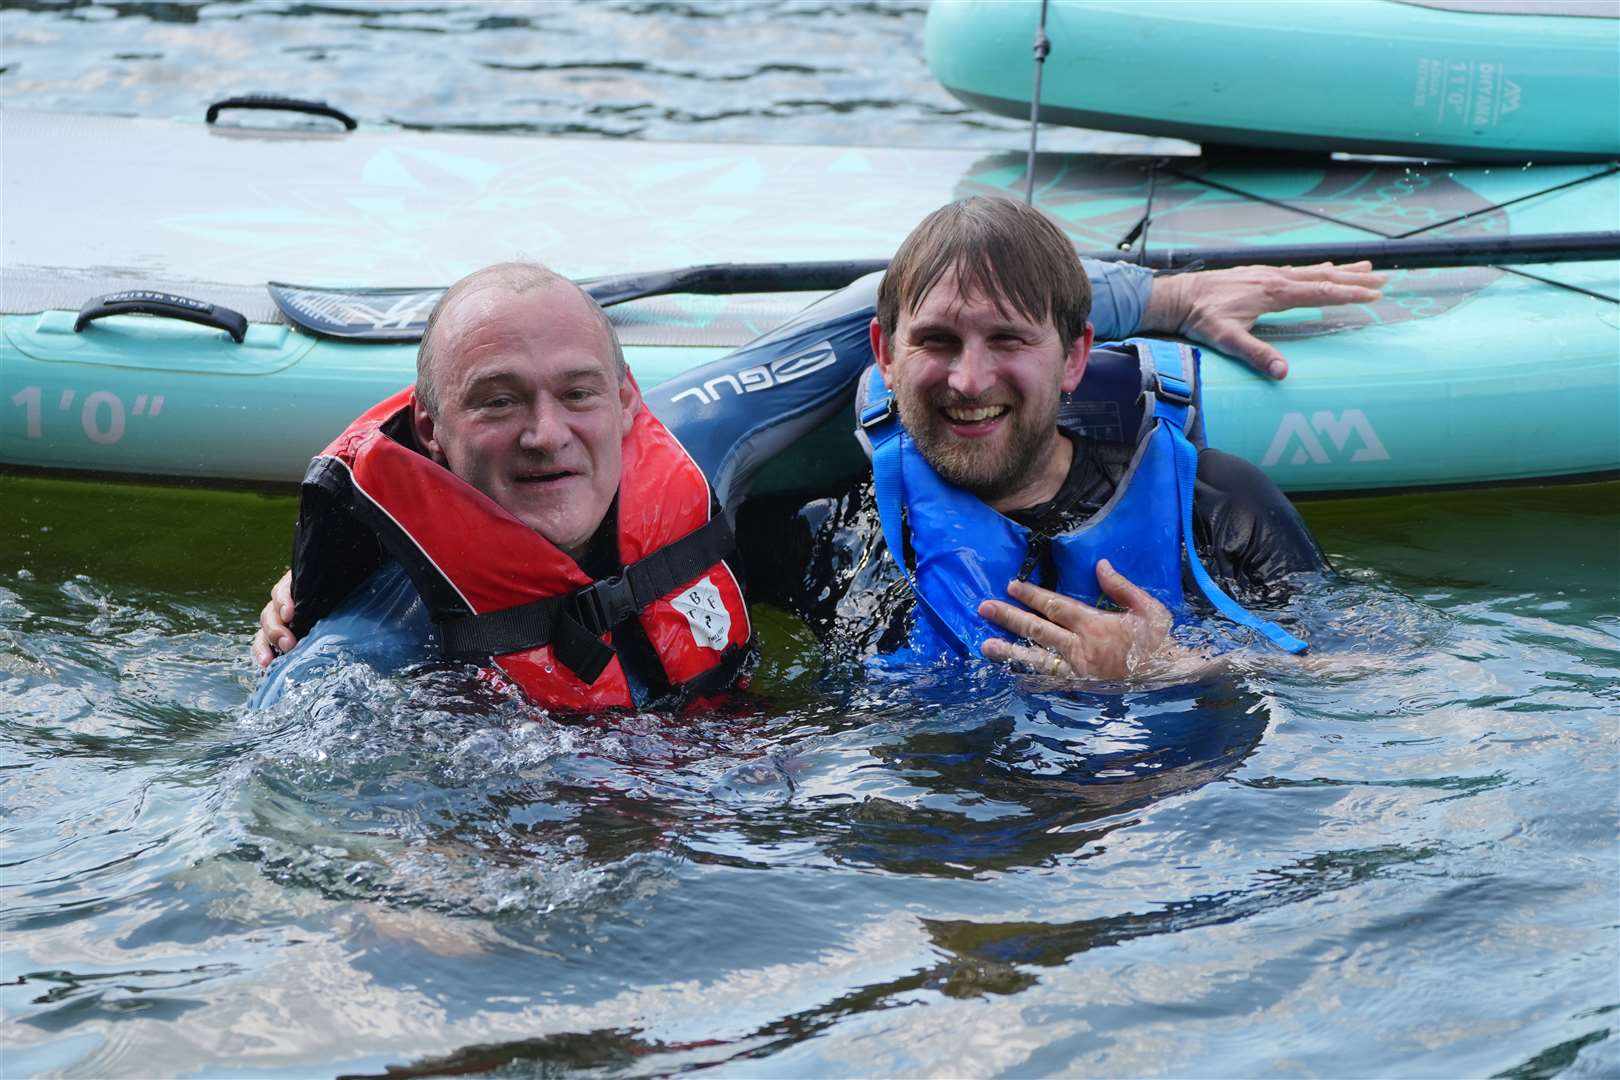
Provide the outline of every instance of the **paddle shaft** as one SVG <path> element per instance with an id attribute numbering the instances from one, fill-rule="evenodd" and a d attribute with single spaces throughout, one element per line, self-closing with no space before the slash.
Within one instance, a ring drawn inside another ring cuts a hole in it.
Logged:
<path id="1" fill-rule="evenodd" d="M 1444 239 L 1393 240 L 1212 249 L 1163 249 L 1142 254 L 1128 252 L 1088 254 L 1098 260 L 1135 262 L 1154 269 L 1219 269 L 1247 265 L 1306 265 L 1323 262 L 1345 263 L 1369 260 L 1375 269 L 1418 269 L 1503 264 L 1539 264 L 1620 259 L 1620 231 L 1509 236 L 1473 236 Z"/>
<path id="2" fill-rule="evenodd" d="M 1105 261 L 1135 263 L 1154 270 L 1220 269 L 1248 265 L 1306 265 L 1323 262 L 1346 263 L 1370 260 L 1375 269 L 1417 269 L 1500 264 L 1519 265 L 1620 259 L 1620 231 L 1504 236 L 1473 236 L 1443 239 L 1383 240 L 1235 248 L 1168 248 L 1147 252 L 1112 251 L 1084 253 L 1084 257 Z M 604 306 L 667 293 L 722 294 L 831 290 L 887 267 L 887 260 L 834 261 L 762 264 L 735 263 L 702 265 L 679 270 L 622 275 L 579 283 Z"/>

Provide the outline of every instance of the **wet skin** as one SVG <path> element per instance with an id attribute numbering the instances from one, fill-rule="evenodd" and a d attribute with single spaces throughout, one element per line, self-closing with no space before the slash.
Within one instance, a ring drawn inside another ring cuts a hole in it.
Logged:
<path id="1" fill-rule="evenodd" d="M 1069 470 L 1073 452 L 1070 442 L 1058 434 L 1055 422 L 1062 393 L 1075 389 L 1083 375 L 1092 339 L 1091 325 L 1077 341 L 1064 343 L 1049 319 L 1033 319 L 1008 304 L 1002 311 L 991 297 L 960 291 L 954 270 L 943 275 L 913 312 L 901 311 L 892 339 L 883 335 L 875 319 L 871 326 L 872 347 L 885 383 L 893 392 L 902 424 L 930 465 L 946 480 L 977 495 L 992 508 L 1004 512 L 1036 505 L 1055 496 Z"/>
<path id="2" fill-rule="evenodd" d="M 578 558 L 607 513 L 619 485 L 622 443 L 642 402 L 633 380 L 619 381 L 608 333 L 583 296 L 569 287 L 554 287 L 517 293 L 497 284 L 464 293 L 437 325 L 439 416 L 431 416 L 418 404 L 414 419 L 418 441 L 428 454 L 562 550 Z"/>

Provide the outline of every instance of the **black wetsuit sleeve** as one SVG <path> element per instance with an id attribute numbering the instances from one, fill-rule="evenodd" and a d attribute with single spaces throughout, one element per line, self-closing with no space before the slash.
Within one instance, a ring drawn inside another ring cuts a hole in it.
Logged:
<path id="1" fill-rule="evenodd" d="M 802 610 L 812 589 L 806 570 L 812 559 L 818 530 L 832 507 L 834 500 L 820 499 L 801 505 L 802 500 L 792 497 L 768 497 L 747 500 L 739 509 L 735 523 L 740 559 L 748 584 L 748 601 L 768 603 L 796 612 Z"/>
<path id="2" fill-rule="evenodd" d="M 1292 574 L 1320 573 L 1330 569 L 1326 558 L 1300 514 L 1277 487 L 1252 463 L 1222 451 L 1207 449 L 1199 454 L 1194 500 L 1194 541 L 1212 577 L 1236 593 L 1253 598 L 1287 591 Z"/>
<path id="3" fill-rule="evenodd" d="M 837 497 L 814 500 L 796 509 L 781 501 L 749 501 L 739 517 L 739 542 L 749 569 L 752 601 L 774 603 L 805 620 L 830 655 L 850 659 L 897 647 L 904 642 L 912 609 L 910 586 L 896 563 L 888 557 L 869 478 Z"/>

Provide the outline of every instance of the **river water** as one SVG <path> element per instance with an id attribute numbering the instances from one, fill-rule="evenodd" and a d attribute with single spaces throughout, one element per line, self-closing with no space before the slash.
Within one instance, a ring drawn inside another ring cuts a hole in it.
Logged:
<path id="1" fill-rule="evenodd" d="M 565 724 L 447 676 L 395 680 L 352 667 L 255 715 L 240 707 L 253 683 L 244 640 L 266 584 L 285 562 L 294 507 L 290 496 L 0 476 L 0 1069 L 5 1076 L 650 1075 L 717 1067 L 724 1075 L 1613 1076 L 1620 1072 L 1620 795 L 1620 484 L 1313 502 L 1304 507 L 1343 579 L 1296 602 L 1343 643 L 1306 667 L 1263 656 L 1193 687 L 1088 694 L 1033 685 L 891 686 L 823 680 L 815 648 L 789 617 L 759 609 L 767 656 L 752 699 L 725 713 Z M 12 4 L 0 14 L 6 106 L 190 116 L 215 95 L 290 87 L 340 103 L 369 123 L 673 138 L 1017 147 L 1018 126 L 964 113 L 927 79 L 916 4 Z M 1066 132 L 1051 145 L 1111 149 L 1116 137 Z"/>

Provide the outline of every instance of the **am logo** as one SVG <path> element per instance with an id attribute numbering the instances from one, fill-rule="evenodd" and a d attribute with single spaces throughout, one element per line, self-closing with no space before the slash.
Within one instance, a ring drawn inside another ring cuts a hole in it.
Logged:
<path id="1" fill-rule="evenodd" d="M 1263 468 L 1285 463 L 1290 465 L 1323 464 L 1346 460 L 1345 453 L 1349 449 L 1348 462 L 1355 463 L 1390 460 L 1390 456 L 1365 414 L 1360 409 L 1349 409 L 1337 415 L 1326 410 L 1314 412 L 1308 419 L 1304 413 L 1292 412 L 1284 414 L 1261 463 Z M 1324 438 L 1334 447 L 1330 454 Z"/>

